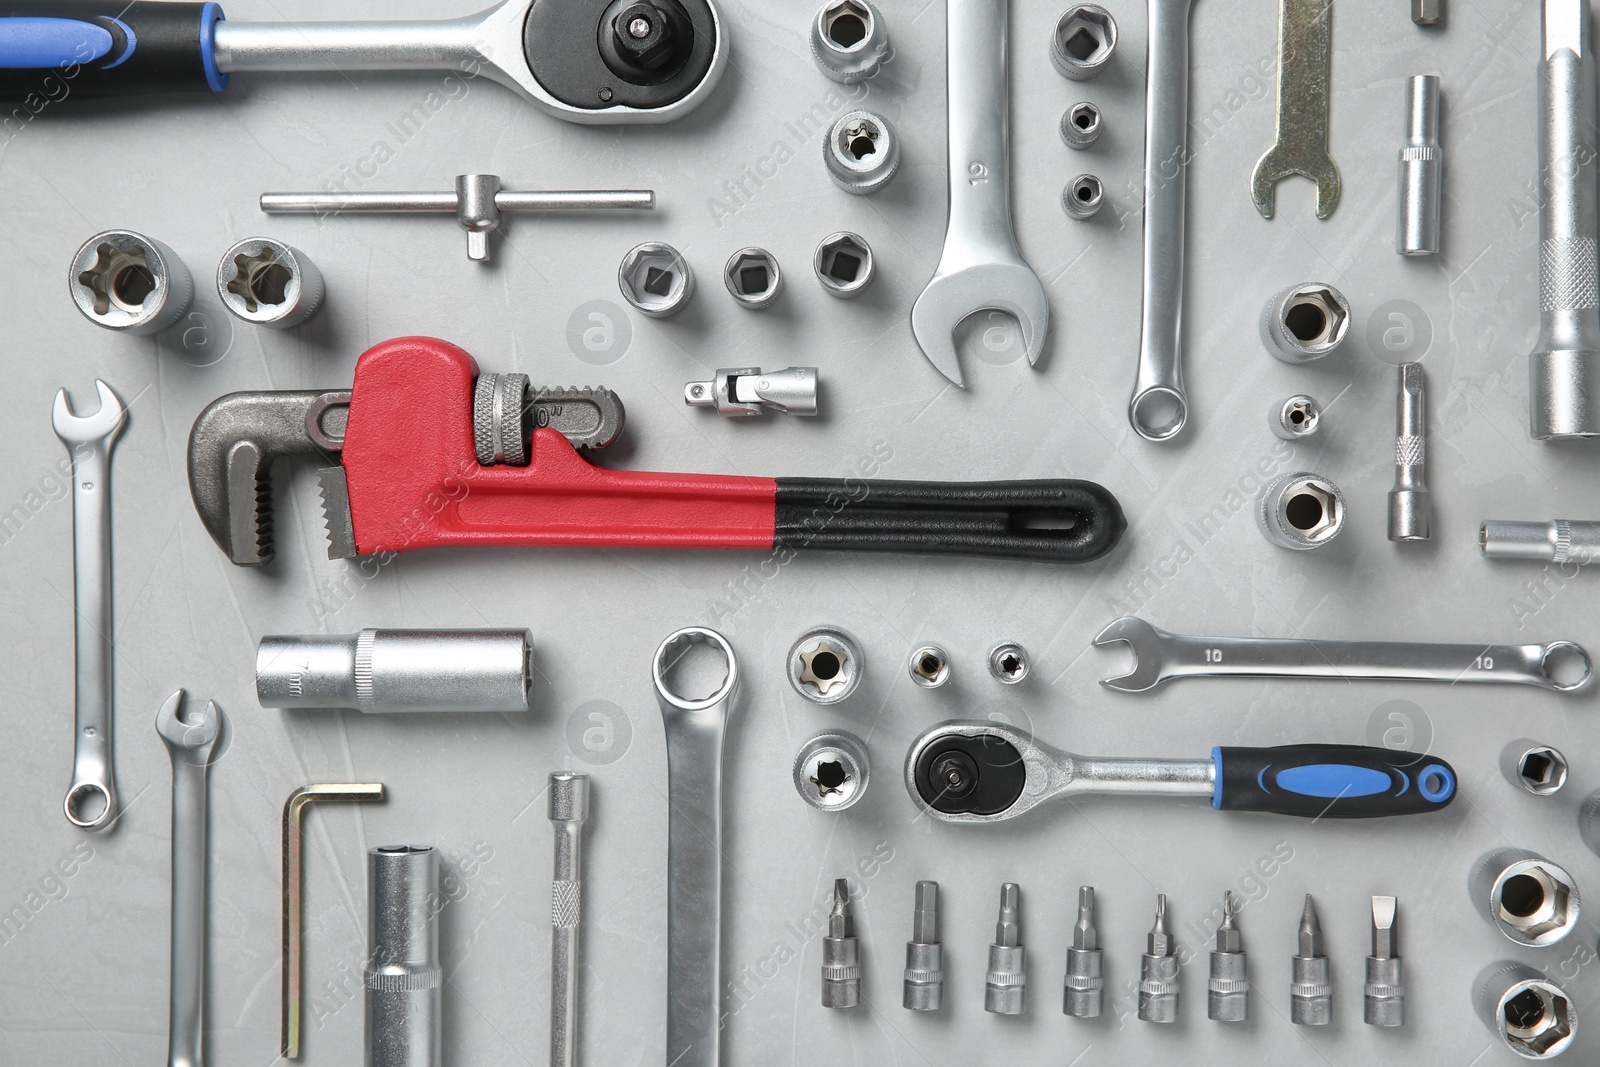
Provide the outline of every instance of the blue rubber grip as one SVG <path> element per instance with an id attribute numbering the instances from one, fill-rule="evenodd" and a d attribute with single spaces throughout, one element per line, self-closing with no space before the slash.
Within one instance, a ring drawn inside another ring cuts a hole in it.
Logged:
<path id="1" fill-rule="evenodd" d="M 1217 778 L 1212 807 L 1225 810 L 1249 810 L 1316 818 L 1365 818 L 1424 813 L 1444 808 L 1455 798 L 1457 778 L 1449 764 L 1430 755 L 1365 746 L 1341 745 L 1292 745 L 1269 748 L 1217 748 L 1212 751 Z"/>
<path id="2" fill-rule="evenodd" d="M 197 90 L 222 91 L 229 78 L 217 68 L 214 45 L 215 26 L 224 16 L 215 2 L 155 2 L 151 0 L 0 0 L 0 97 L 58 103 L 73 96 L 124 96 L 156 91 Z M 43 109 L 43 103 L 27 110 L 34 115 Z"/>

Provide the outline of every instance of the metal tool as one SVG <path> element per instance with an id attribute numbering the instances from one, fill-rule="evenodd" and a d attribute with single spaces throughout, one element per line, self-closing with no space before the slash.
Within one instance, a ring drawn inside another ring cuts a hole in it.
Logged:
<path id="1" fill-rule="evenodd" d="M 986 308 L 1003 312 L 1017 319 L 1027 360 L 1036 363 L 1048 335 L 1050 310 L 1044 287 L 1017 247 L 1010 206 L 1008 126 L 1007 43 L 1009 0 L 946 0 L 947 30 L 948 167 L 948 220 L 943 250 L 936 271 L 912 309 L 911 326 L 920 349 L 937 370 L 956 386 L 965 388 L 954 342 L 954 329 L 969 316 Z"/>
<path id="2" fill-rule="evenodd" d="M 1080 221 L 1085 221 L 1095 216 L 1101 208 L 1104 198 L 1103 186 L 1099 178 L 1092 174 L 1081 174 L 1069 181 L 1063 191 L 1062 200 L 1063 209 L 1068 216 Z"/>
<path id="3" fill-rule="evenodd" d="M 1298 929 L 1296 954 L 1291 958 L 1292 976 L 1290 991 L 1290 1021 L 1297 1025 L 1325 1026 L 1331 1022 L 1331 987 L 1329 973 L 1329 962 L 1323 950 L 1323 936 L 1311 896 L 1308 892 Z"/>
<path id="4" fill-rule="evenodd" d="M 1072 942 L 1067 951 L 1063 1009 L 1065 1015 L 1081 1018 L 1097 1018 L 1102 1014 L 1104 992 L 1103 953 L 1098 944 L 1098 932 L 1094 924 L 1094 889 L 1088 885 L 1079 888 L 1077 919 L 1073 929 Z"/>
<path id="5" fill-rule="evenodd" d="M 320 310 L 326 293 L 325 279 L 313 262 L 300 250 L 272 238 L 258 237 L 238 242 L 225 252 L 217 268 L 216 283 L 218 294 L 227 310 L 243 321 L 273 329 L 288 329 L 304 324 Z"/>
<path id="6" fill-rule="evenodd" d="M 131 230 L 110 230 L 94 235 L 78 249 L 69 267 L 68 282 L 75 305 L 89 321 L 104 328 L 133 335 L 155 334 L 176 324 L 190 308 L 194 293 L 193 279 L 186 265 L 168 245 Z M 0 14 L 0 31 L 8 20 Z M 5 74 L 0 69 L 0 84 Z"/>
<path id="7" fill-rule="evenodd" d="M 1117 26 L 1109 11 L 1097 4 L 1075 4 L 1062 14 L 1053 30 L 1050 42 L 1050 55 L 1052 62 L 1060 74 L 1075 81 L 1088 80 L 1098 75 L 1111 60 L 1117 41 Z"/>
<path id="8" fill-rule="evenodd" d="M 1480 547 L 1484 557 L 1569 563 L 1583 565 L 1600 559 L 1600 522 L 1557 519 L 1548 522 L 1485 520 L 1480 525 Z"/>
<path id="9" fill-rule="evenodd" d="M 133 96 L 156 91 L 222 91 L 236 72 L 302 72 L 347 76 L 354 71 L 443 71 L 465 78 L 487 76 L 558 119 L 584 124 L 655 123 L 675 119 L 694 109 L 711 93 L 726 66 L 728 45 L 720 14 L 711 0 L 653 0 L 613 3 L 598 14 L 595 5 L 508 0 L 476 15 L 447 20 L 258 23 L 225 20 L 218 3 L 123 3 L 118 0 L 54 0 L 43 6 L 12 3 L 3 14 L 10 27 L 0 50 L 0 93 L 12 97 L 38 91 L 38 69 L 72 67 L 72 96 Z"/>
<path id="10" fill-rule="evenodd" d="M 818 704 L 832 704 L 842 701 L 855 692 L 863 674 L 864 657 L 859 644 L 853 636 L 840 628 L 832 626 L 813 627 L 801 635 L 791 647 L 787 661 L 787 673 L 791 686 L 804 698 Z"/>
<path id="11" fill-rule="evenodd" d="M 725 286 L 738 304 L 752 310 L 761 310 L 771 306 L 783 289 L 783 275 L 775 257 L 765 249 L 751 246 L 740 249 L 731 256 L 724 269 Z"/>
<path id="12" fill-rule="evenodd" d="M 1443 21 L 1443 12 L 1444 0 L 1411 0 L 1411 19 L 1417 26 L 1430 27 L 1441 25 Z"/>
<path id="13" fill-rule="evenodd" d="M 869 195 L 879 191 L 892 181 L 898 170 L 901 156 L 899 135 L 889 121 L 877 113 L 866 110 L 852 110 L 837 119 L 822 142 L 824 162 L 830 176 L 838 188 L 853 195 Z"/>
<path id="14" fill-rule="evenodd" d="M 1133 669 L 1124 675 L 1102 680 L 1104 686 L 1123 692 L 1143 692 L 1173 678 L 1213 676 L 1277 677 L 1519 684 L 1561 692 L 1577 691 L 1586 685 L 1592 672 L 1589 656 L 1579 645 L 1563 641 L 1540 645 L 1500 645 L 1187 636 L 1168 633 L 1136 617 L 1123 617 L 1109 624 L 1093 641 L 1098 647 L 1124 641 L 1133 653 Z"/>
<path id="15" fill-rule="evenodd" d="M 443 976 L 439 947 L 440 855 L 433 847 L 393 846 L 372 848 L 368 853 L 368 898 L 369 952 L 364 967 L 365 1003 L 365 1067 L 439 1067 L 442 1063 L 441 999 Z"/>
<path id="16" fill-rule="evenodd" d="M 1596 104 L 1596 66 L 1587 0 L 1542 0 L 1542 49 L 1538 68 L 1540 237 L 1540 334 L 1530 361 L 1530 431 L 1535 440 L 1600 436 L 1600 263 L 1596 250 L 1600 232 L 1600 179 L 1597 175 L 1595 131 L 1600 119 Z"/>
<path id="17" fill-rule="evenodd" d="M 259 642 L 256 669 L 256 688 L 262 707 L 290 709 L 346 708 L 367 713 L 418 712 L 484 712 L 517 713 L 529 711 L 533 650 L 530 630 L 409 630 L 368 628 L 354 634 L 318 635 L 268 635 Z"/>
<path id="18" fill-rule="evenodd" d="M 1177 1020 L 1179 989 L 1179 961 L 1166 924 L 1167 898 L 1165 894 L 1158 894 L 1155 923 L 1147 938 L 1147 948 L 1141 959 L 1137 1015 L 1140 1020 L 1169 1025 Z"/>
<path id="19" fill-rule="evenodd" d="M 822 943 L 821 1003 L 824 1008 L 852 1008 L 860 1004 L 861 988 L 861 971 L 858 940 L 854 933 L 849 906 L 848 880 L 841 878 L 835 881 L 831 908 L 827 922 L 827 931 Z"/>
<path id="20" fill-rule="evenodd" d="M 995 938 L 988 951 L 988 961 L 985 979 L 985 1008 L 987 1012 L 1005 1015 L 1019 1015 L 1023 1012 L 1026 986 L 1025 951 L 1020 934 L 1020 886 L 1015 883 L 1002 884 Z"/>
<path id="21" fill-rule="evenodd" d="M 1343 493 L 1331 479 L 1309 471 L 1291 471 L 1278 476 L 1266 486 L 1256 507 L 1257 524 L 1269 541 L 1282 548 L 1297 551 L 1307 551 L 1324 547 L 1342 532 L 1348 514 Z"/>
<path id="22" fill-rule="evenodd" d="M 206 922 L 207 812 L 207 773 L 218 754 L 214 749 L 224 722 L 223 712 L 214 701 L 208 702 L 203 712 L 184 714 L 185 691 L 179 688 L 160 706 L 154 724 L 168 751 L 172 766 L 173 788 L 172 808 L 171 923 L 169 1017 L 169 1067 L 203 1067 Z"/>
<path id="23" fill-rule="evenodd" d="M 870 762 L 865 744 L 853 734 L 842 730 L 830 730 L 817 735 L 803 744 L 796 756 L 792 770 L 792 777 L 796 790 L 807 804 L 820 810 L 834 812 L 850 808 L 862 798 L 870 781 Z"/>
<path id="24" fill-rule="evenodd" d="M 1224 894 L 1222 918 L 1216 932 L 1214 949 L 1209 957 L 1208 1000 L 1207 1011 L 1209 1019 L 1225 1022 L 1244 1022 L 1248 1017 L 1250 985 L 1247 975 L 1247 958 L 1242 943 L 1242 936 L 1234 921 L 1238 910 L 1231 889 Z"/>
<path id="25" fill-rule="evenodd" d="M 1018 684 L 1025 680 L 1030 670 L 1030 660 L 1025 648 L 1014 642 L 1001 642 L 991 649 L 987 658 L 989 671 L 992 677 L 1003 684 L 1012 685 Z"/>
<path id="26" fill-rule="evenodd" d="M 1401 964 L 1396 938 L 1397 903 L 1394 896 L 1373 896 L 1371 900 L 1372 916 L 1372 935 L 1371 952 L 1365 962 L 1364 1002 L 1363 1017 L 1366 1024 L 1389 1028 L 1402 1026 L 1404 1021 L 1404 989 Z"/>
<path id="27" fill-rule="evenodd" d="M 1059 126 L 1059 131 L 1063 141 L 1068 147 L 1080 150 L 1089 148 L 1097 141 L 1103 130 L 1104 121 L 1102 113 L 1098 106 L 1090 102 L 1079 102 L 1063 113 Z"/>
<path id="28" fill-rule="evenodd" d="M 550 1067 L 577 1067 L 578 990 L 580 971 L 580 933 L 583 863 L 582 859 L 583 829 L 588 816 L 590 778 L 584 773 L 554 772 L 548 778 L 548 816 L 554 828 L 552 910 L 550 1044 Z"/>
<path id="29" fill-rule="evenodd" d="M 684 395 L 687 405 L 714 408 L 720 416 L 747 417 L 773 412 L 801 416 L 817 415 L 818 372 L 816 367 L 792 367 L 766 373 L 758 367 L 719 368 L 711 381 L 690 382 L 685 387 Z"/>
<path id="30" fill-rule="evenodd" d="M 110 464 L 113 448 L 127 421 L 127 410 L 118 396 L 104 381 L 96 380 L 99 408 L 93 415 L 77 416 L 65 389 L 58 390 L 51 413 L 54 431 L 69 451 L 72 463 L 75 638 L 75 710 L 73 778 L 63 804 L 67 819 L 79 828 L 96 831 L 110 827 L 118 812 L 113 762 L 113 646 L 111 504 Z"/>
<path id="31" fill-rule="evenodd" d="M 1545 947 L 1563 940 L 1576 929 L 1581 906 L 1581 898 L 1575 881 L 1565 869 L 1535 852 L 1507 847 L 1492 850 L 1480 859 L 1469 874 L 1469 890 L 1473 903 L 1484 916 L 1512 942 L 1527 947 Z"/>
<path id="32" fill-rule="evenodd" d="M 1431 496 L 1426 485 L 1426 455 L 1427 427 L 1425 413 L 1425 377 L 1421 363 L 1407 362 L 1399 366 L 1399 388 L 1396 425 L 1395 482 L 1388 496 L 1388 538 L 1395 542 L 1428 541 L 1431 536 Z"/>
<path id="33" fill-rule="evenodd" d="M 295 789 L 284 804 L 282 822 L 282 897 L 283 909 L 282 932 L 282 1006 L 280 1052 L 285 1059 L 297 1059 L 300 1052 L 302 1004 L 302 937 L 303 847 L 301 827 L 304 809 L 314 803 L 377 801 L 385 800 L 385 786 L 380 783 L 312 784 Z"/>
<path id="34" fill-rule="evenodd" d="M 934 645 L 924 645 L 913 650 L 908 663 L 908 671 L 913 682 L 920 687 L 929 689 L 941 687 L 948 682 L 952 674 L 948 656 L 942 648 Z"/>
<path id="35" fill-rule="evenodd" d="M 1144 162 L 1143 275 L 1140 348 L 1137 372 L 1128 410 L 1130 425 L 1144 439 L 1158 442 L 1173 439 L 1185 428 L 1188 412 L 1182 372 L 1182 318 L 1188 140 L 1189 18 L 1192 0 L 1148 0 L 1148 41 Z"/>
<path id="36" fill-rule="evenodd" d="M 942 945 L 939 938 L 938 882 L 924 880 L 916 882 L 912 937 L 906 944 L 906 963 L 903 976 L 903 1008 L 917 1011 L 936 1011 L 941 1008 L 944 979 L 942 964 Z"/>
<path id="37" fill-rule="evenodd" d="M 1337 205 L 1341 190 L 1340 175 L 1328 148 L 1331 51 L 1331 0 L 1280 0 L 1276 143 L 1259 159 L 1251 179 L 1251 195 L 1261 216 L 1272 219 L 1276 183 L 1295 174 L 1309 179 L 1317 185 L 1317 218 L 1327 218 Z"/>
<path id="38" fill-rule="evenodd" d="M 1533 967 L 1515 961 L 1503 961 L 1488 965 L 1474 981 L 1474 1005 L 1484 1022 L 1506 1047 L 1524 1060 L 1551 1060 L 1568 1049 L 1576 1038 L 1579 1020 L 1575 1002 L 1562 988 Z"/>
<path id="39" fill-rule="evenodd" d="M 651 241 L 636 246 L 628 251 L 619 265 L 618 276 L 619 290 L 630 305 L 649 317 L 664 319 L 679 313 L 687 306 L 695 291 L 695 276 L 688 263 L 677 249 L 663 242 Z"/>
<path id="40" fill-rule="evenodd" d="M 453 192 L 270 192 L 261 194 L 260 207 L 267 214 L 313 214 L 322 217 L 351 214 L 453 214 L 466 233 L 469 259 L 485 263 L 491 259 L 489 237 L 501 228 L 503 214 L 522 212 L 624 210 L 653 210 L 655 202 L 652 190 L 538 191 L 502 190 L 499 176 L 491 174 L 465 174 L 457 177 Z"/>
<path id="41" fill-rule="evenodd" d="M 813 258 L 814 271 L 825 292 L 840 299 L 852 299 L 867 288 L 875 275 L 875 261 L 869 244 L 858 234 L 842 231 L 829 235 L 819 243 Z"/>
<path id="42" fill-rule="evenodd" d="M 437 339 L 410 336 L 382 343 L 359 357 L 350 391 L 239 392 L 217 400 L 198 416 L 189 441 L 190 490 L 206 529 L 237 565 L 259 565 L 272 557 L 269 467 L 280 456 L 340 457 L 321 472 L 332 559 L 450 545 L 861 550 L 971 555 L 1062 563 L 1087 561 L 1111 551 L 1127 524 L 1115 497 L 1094 483 L 1066 480 L 961 483 L 746 477 L 611 470 L 583 460 L 574 447 L 604 447 L 622 427 L 622 405 L 608 390 L 534 390 L 527 406 L 478 387 L 478 365 L 466 351 Z M 483 464 L 484 454 L 503 451 L 510 460 L 513 441 L 527 465 Z M 485 435 L 502 443 L 480 450 Z"/>
<path id="43" fill-rule="evenodd" d="M 1291 285 L 1277 292 L 1264 306 L 1258 325 L 1261 339 L 1270 354 L 1288 364 L 1302 364 L 1323 358 L 1337 348 L 1347 337 L 1352 316 L 1349 302 L 1337 288 L 1323 281 Z"/>
<path id="44" fill-rule="evenodd" d="M 1408 79 L 1406 95 L 1406 142 L 1399 152 L 1399 201 L 1397 253 L 1407 256 L 1438 255 L 1441 240 L 1442 184 L 1444 160 L 1440 139 L 1440 78 L 1436 75 L 1417 75 Z"/>
<path id="45" fill-rule="evenodd" d="M 651 674 L 664 723 L 668 768 L 667 1031 L 666 1063 L 672 1067 L 716 1067 L 719 1061 L 720 915 L 722 854 L 721 843 L 723 739 L 739 682 L 738 661 L 725 637 L 704 627 L 688 627 L 671 633 L 656 650 Z M 708 645 L 725 661 L 726 675 L 709 696 L 685 697 L 669 684 L 668 676 L 683 655 L 694 645 Z"/>
<path id="46" fill-rule="evenodd" d="M 892 55 L 887 27 L 878 9 L 867 0 L 830 0 L 819 9 L 812 23 L 810 45 L 813 57 L 822 73 L 833 80 L 845 84 L 855 84 L 874 78 Z"/>
<path id="47" fill-rule="evenodd" d="M 977 824 L 998 822 L 1018 817 L 1051 798 L 1092 794 L 1206 798 L 1217 810 L 1249 810 L 1315 818 L 1370 818 L 1431 812 L 1447 806 L 1456 794 L 1456 777 L 1449 763 L 1426 754 L 1355 745 L 1311 744 L 1260 748 L 1218 747 L 1201 759 L 1090 757 L 1062 751 L 1041 743 L 1026 732 L 998 722 L 952 720 L 928 728 L 911 743 L 904 765 L 905 787 L 924 814 L 941 822 Z"/>
<path id="48" fill-rule="evenodd" d="M 1585 845 L 1593 852 L 1600 855 L 1600 789 L 1585 798 L 1578 810 L 1577 823 L 1580 835 Z"/>
<path id="49" fill-rule="evenodd" d="M 1550 796 L 1561 790 L 1568 778 L 1569 764 L 1563 753 L 1554 747 L 1525 739 L 1519 739 L 1508 744 L 1502 751 L 1500 761 L 1502 771 L 1511 783 L 1535 796 Z"/>
<path id="50" fill-rule="evenodd" d="M 1320 404 L 1311 396 L 1303 394 L 1297 394 L 1273 406 L 1269 414 L 1269 426 L 1274 435 L 1284 440 L 1299 440 L 1315 434 L 1319 428 L 1322 411 Z"/>

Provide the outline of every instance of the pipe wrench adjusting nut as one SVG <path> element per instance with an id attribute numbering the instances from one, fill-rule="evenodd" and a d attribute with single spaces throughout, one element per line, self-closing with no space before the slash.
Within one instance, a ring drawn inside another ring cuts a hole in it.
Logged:
<path id="1" fill-rule="evenodd" d="M 153 334 L 175 325 L 190 308 L 195 290 L 189 269 L 168 245 L 130 230 L 109 230 L 93 236 L 80 247 L 70 264 L 68 282 L 75 305 L 90 322 L 107 329 L 138 335 Z"/>

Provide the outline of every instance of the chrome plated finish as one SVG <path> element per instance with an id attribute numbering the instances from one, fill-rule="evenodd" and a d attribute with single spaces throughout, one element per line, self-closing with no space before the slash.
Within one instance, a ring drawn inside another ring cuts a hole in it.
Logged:
<path id="1" fill-rule="evenodd" d="M 686 383 L 684 393 L 685 403 L 691 406 L 710 407 L 722 416 L 745 417 L 774 412 L 798 416 L 817 416 L 818 371 L 813 367 L 794 367 L 768 372 L 758 367 L 717 369 L 712 380 Z"/>
<path id="2" fill-rule="evenodd" d="M 368 892 L 369 952 L 364 968 L 366 1067 L 442 1067 L 441 999 L 443 980 L 439 943 L 440 864 L 438 851 L 431 847 L 395 846 L 368 850 Z"/>
<path id="3" fill-rule="evenodd" d="M 1508 1049 L 1523 1059 L 1539 1061 L 1552 1059 L 1569 1049 L 1576 1037 L 1579 1020 L 1575 1003 L 1562 988 L 1533 967 L 1518 962 L 1503 961 L 1486 967 L 1474 983 L 1474 1005 L 1486 1025 Z"/>
<path id="4" fill-rule="evenodd" d="M 260 237 L 239 242 L 227 250 L 217 267 L 216 282 L 218 294 L 227 310 L 243 321 L 273 329 L 287 329 L 303 324 L 319 311 L 325 298 L 325 283 L 321 272 L 303 252 L 275 239 Z"/>
<path id="5" fill-rule="evenodd" d="M 1406 141 L 1399 153 L 1399 203 L 1397 253 L 1407 256 L 1438 255 L 1441 238 L 1442 186 L 1444 159 L 1440 139 L 1440 78 L 1436 75 L 1418 75 L 1408 79 L 1406 98 Z"/>
<path id="6" fill-rule="evenodd" d="M 870 762 L 866 746 L 856 735 L 841 730 L 831 730 L 817 735 L 803 744 L 797 754 L 792 769 L 792 777 L 796 790 L 807 804 L 822 811 L 841 811 L 854 805 L 863 797 L 870 780 Z"/>
<path id="7" fill-rule="evenodd" d="M 108 230 L 92 237 L 79 248 L 69 268 L 68 281 L 73 300 L 82 314 L 94 324 L 110 330 L 136 335 L 155 334 L 176 324 L 190 308 L 194 293 L 194 282 L 186 265 L 168 245 L 130 230 Z"/>
<path id="8" fill-rule="evenodd" d="M 903 1008 L 916 1011 L 936 1011 L 941 1008 L 944 979 L 942 964 L 942 946 L 939 935 L 938 884 L 933 881 L 918 881 L 916 885 L 912 936 L 906 945 L 906 963 L 903 975 Z"/>
<path id="9" fill-rule="evenodd" d="M 1507 847 L 1493 850 L 1481 858 L 1470 873 L 1469 890 L 1473 903 L 1484 916 L 1512 942 L 1527 947 L 1545 947 L 1560 942 L 1576 929 L 1581 907 L 1581 897 L 1575 881 L 1565 869 L 1540 855 L 1523 849 Z"/>
<path id="10" fill-rule="evenodd" d="M 1023 1014 L 1026 988 L 1025 950 L 1020 933 L 1020 886 L 1015 883 L 1006 883 L 1002 885 L 994 943 L 989 946 L 985 985 L 985 1010 L 991 1013 L 1014 1016 Z"/>
<path id="11" fill-rule="evenodd" d="M 1421 363 L 1409 362 L 1399 366 L 1399 390 L 1397 404 L 1395 474 L 1394 485 L 1388 496 L 1388 538 L 1396 542 L 1428 541 L 1431 536 L 1431 496 L 1426 484 L 1426 454 L 1427 432 L 1425 401 L 1425 377 Z"/>
<path id="12" fill-rule="evenodd" d="M 256 689 L 263 708 L 346 708 L 371 713 L 406 712 L 527 712 L 532 676 L 532 634 L 526 630 L 404 630 L 368 628 L 352 635 L 270 635 L 261 639 L 257 654 Z"/>
<path id="13" fill-rule="evenodd" d="M 1600 558 L 1600 522 L 1557 519 L 1546 522 L 1485 520 L 1480 525 L 1480 547 L 1484 557 L 1546 561 L 1560 563 L 1588 564 Z"/>
<path id="14" fill-rule="evenodd" d="M 550 1040 L 550 1067 L 576 1067 L 581 924 L 583 828 L 588 817 L 590 777 L 583 773 L 555 772 L 548 778 L 548 816 L 554 828 L 552 913 Z"/>

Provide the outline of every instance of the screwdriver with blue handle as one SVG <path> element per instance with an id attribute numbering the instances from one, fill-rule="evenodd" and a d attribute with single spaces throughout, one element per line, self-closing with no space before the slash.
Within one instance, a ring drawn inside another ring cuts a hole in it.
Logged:
<path id="1" fill-rule="evenodd" d="M 1216 747 L 1209 759 L 1125 758 L 1088 757 L 1057 750 L 1012 727 L 991 721 L 949 721 L 932 727 L 912 742 L 903 770 L 910 795 L 931 818 L 954 823 L 984 823 L 1013 819 L 1052 797 L 1091 794 L 1149 795 L 1209 798 L 1215 809 L 1264 812 L 1312 818 L 1371 818 L 1425 813 L 1447 807 L 1456 794 L 1456 775 L 1448 763 L 1429 754 L 1358 745 L 1306 744 L 1262 748 Z"/>

